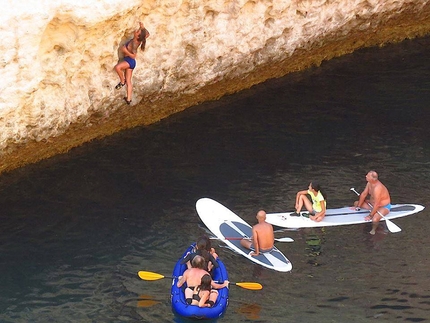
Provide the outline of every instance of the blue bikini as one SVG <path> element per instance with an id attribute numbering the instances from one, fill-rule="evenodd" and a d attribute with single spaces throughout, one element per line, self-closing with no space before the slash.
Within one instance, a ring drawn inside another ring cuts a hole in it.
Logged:
<path id="1" fill-rule="evenodd" d="M 124 57 L 124 61 L 125 61 L 129 64 L 130 68 L 130 69 L 134 69 L 136 66 L 136 60 L 128 56 L 126 56 Z M 124 46 L 128 48 L 128 44 L 132 41 L 131 40 L 127 42 Z"/>

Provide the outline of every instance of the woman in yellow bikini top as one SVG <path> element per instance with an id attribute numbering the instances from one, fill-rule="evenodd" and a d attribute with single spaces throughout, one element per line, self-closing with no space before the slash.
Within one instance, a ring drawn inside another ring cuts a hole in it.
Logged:
<path id="1" fill-rule="evenodd" d="M 320 222 L 325 217 L 326 209 L 326 200 L 325 195 L 322 191 L 320 185 L 314 181 L 309 184 L 308 190 L 299 191 L 296 196 L 296 201 L 295 206 L 296 212 L 292 213 L 291 216 L 300 216 L 300 211 L 304 205 L 309 214 L 303 214 L 303 216 L 308 217 L 313 221 Z M 308 194 L 311 198 L 312 202 L 307 198 Z"/>

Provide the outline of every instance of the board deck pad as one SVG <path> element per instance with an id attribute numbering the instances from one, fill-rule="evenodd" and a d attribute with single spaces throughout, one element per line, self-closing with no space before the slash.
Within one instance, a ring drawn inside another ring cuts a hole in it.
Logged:
<path id="1" fill-rule="evenodd" d="M 321 227 L 328 226 L 359 224 L 371 222 L 370 220 L 365 220 L 365 218 L 370 212 L 370 210 L 362 209 L 358 211 L 350 207 L 342 207 L 344 208 L 327 209 L 325 218 L 320 222 L 316 222 L 304 216 L 296 217 L 298 216 L 291 216 L 292 212 L 278 213 L 268 213 L 266 220 L 267 222 L 280 227 L 291 228 Z M 414 214 L 423 210 L 425 206 L 414 204 L 393 204 L 389 214 L 384 217 L 390 220 Z M 301 212 L 302 214 L 307 212 Z"/>
<path id="2" fill-rule="evenodd" d="M 240 243 L 240 239 L 236 240 L 226 240 L 225 237 L 236 238 L 250 237 L 252 234 L 252 227 L 237 215 L 221 204 L 209 198 L 203 198 L 197 201 L 196 206 L 197 211 L 202 221 L 214 235 L 228 246 L 232 250 L 254 262 L 265 267 L 282 272 L 286 272 L 292 270 L 292 264 L 275 246 L 271 252 L 261 253 L 257 256 L 250 256 L 251 251 L 243 247 Z"/>

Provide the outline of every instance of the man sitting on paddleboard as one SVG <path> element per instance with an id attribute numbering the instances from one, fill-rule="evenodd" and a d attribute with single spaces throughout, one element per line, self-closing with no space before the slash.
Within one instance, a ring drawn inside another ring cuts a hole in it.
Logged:
<path id="1" fill-rule="evenodd" d="M 354 207 L 358 208 L 362 208 L 371 210 L 369 215 L 365 217 L 365 220 L 372 220 L 372 229 L 370 232 L 370 234 L 374 235 L 381 219 L 382 218 L 380 214 L 384 216 L 388 215 L 391 209 L 391 200 L 390 195 L 388 189 L 379 181 L 377 172 L 372 170 L 366 174 L 366 178 L 367 184 L 365 188 L 359 197 L 359 200 L 354 202 Z M 370 194 L 370 200 L 365 198 Z"/>
<path id="2" fill-rule="evenodd" d="M 266 213 L 264 210 L 260 210 L 257 214 L 256 217 L 258 221 L 258 224 L 254 225 L 252 229 L 252 238 L 245 238 L 241 240 L 241 246 L 254 251 L 249 254 L 252 256 L 258 256 L 260 253 L 271 252 L 274 246 L 274 234 L 272 225 L 266 222 Z"/>
<path id="3" fill-rule="evenodd" d="M 308 217 L 312 220 L 318 222 L 322 221 L 325 216 L 326 212 L 326 199 L 323 193 L 319 184 L 315 182 L 311 182 L 309 185 L 308 190 L 299 191 L 296 196 L 296 200 L 295 204 L 296 212 L 292 213 L 291 216 L 300 216 L 300 212 L 303 206 L 308 210 L 309 214 L 304 214 L 302 215 Z M 312 204 L 307 196 L 307 195 L 311 196 Z"/>

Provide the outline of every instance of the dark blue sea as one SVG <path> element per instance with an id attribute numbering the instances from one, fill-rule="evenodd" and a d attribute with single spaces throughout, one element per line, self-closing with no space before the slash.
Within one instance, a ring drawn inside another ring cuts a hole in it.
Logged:
<path id="1" fill-rule="evenodd" d="M 400 233 L 392 234 L 381 226 L 375 236 L 369 234 L 369 224 L 278 232 L 277 237 L 291 236 L 296 242 L 276 244 L 293 263 L 292 273 L 282 273 L 259 267 L 215 242 L 215 247 L 229 270 L 230 282 L 253 281 L 263 284 L 263 291 L 252 291 L 235 286 L 230 287 L 230 303 L 226 313 L 218 322 L 428 322 L 430 317 L 429 185 L 430 181 L 430 38 L 422 38 L 380 48 L 364 49 L 302 72 L 271 80 L 242 92 L 194 107 L 151 126 L 135 128 L 82 146 L 67 153 L 0 176 L 0 323 L 91 322 L 183 322 L 172 313 L 170 302 L 170 280 L 144 281 L 136 276 L 139 269 L 170 275 L 174 265 L 187 246 L 205 231 L 194 207 L 200 197 L 210 197 L 224 204 L 251 224 L 255 224 L 255 213 L 262 208 L 269 212 L 292 211 L 296 192 L 306 188 L 310 181 L 319 181 L 325 190 L 329 208 L 351 205 L 355 199 L 351 186 L 360 191 L 365 187 L 365 175 L 371 168 L 378 172 L 381 180 L 390 190 L 393 203 L 415 203 L 427 206 L 423 212 L 393 221 L 403 229 Z"/>

